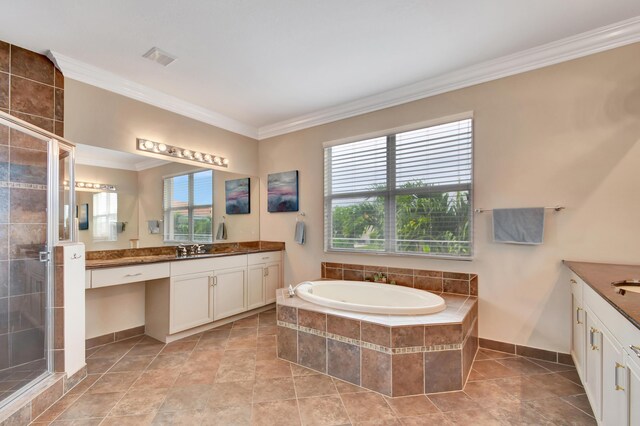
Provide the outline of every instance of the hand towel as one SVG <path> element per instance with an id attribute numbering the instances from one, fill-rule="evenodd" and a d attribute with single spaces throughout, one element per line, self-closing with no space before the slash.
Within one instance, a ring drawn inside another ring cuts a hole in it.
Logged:
<path id="1" fill-rule="evenodd" d="M 544 207 L 536 208 L 498 209 L 493 209 L 493 232 L 494 242 L 501 243 L 510 243 L 519 244 L 538 245 L 543 243 L 544 221 Z"/>
<path id="2" fill-rule="evenodd" d="M 222 223 L 219 223 L 216 235 L 216 240 L 226 240 L 227 238 L 227 233 L 226 226 L 224 222 L 220 222 Z"/>
<path id="3" fill-rule="evenodd" d="M 296 223 L 295 230 L 295 234 L 294 238 L 295 242 L 301 245 L 305 244 L 305 223 L 302 221 L 297 221 Z"/>

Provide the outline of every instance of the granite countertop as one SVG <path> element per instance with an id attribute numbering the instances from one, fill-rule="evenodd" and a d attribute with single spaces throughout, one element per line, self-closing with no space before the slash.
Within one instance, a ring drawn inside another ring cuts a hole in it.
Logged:
<path id="1" fill-rule="evenodd" d="M 87 252 L 87 257 L 84 268 L 88 270 L 95 269 L 167 262 L 192 260 L 197 259 L 221 257 L 245 254 L 284 250 L 284 243 L 264 242 L 260 242 L 257 244 L 253 243 L 225 244 L 217 244 L 209 247 L 210 252 L 192 256 L 178 258 L 175 254 L 175 247 L 165 247 L 142 249 L 113 250 L 101 251 Z"/>
<path id="2" fill-rule="evenodd" d="M 629 279 L 636 279 L 640 278 L 640 265 L 623 265 L 568 261 L 563 262 L 587 284 L 633 324 L 640 329 L 640 293 L 636 293 L 628 291 L 623 295 L 616 293 L 615 288 L 611 286 L 611 282 Z"/>

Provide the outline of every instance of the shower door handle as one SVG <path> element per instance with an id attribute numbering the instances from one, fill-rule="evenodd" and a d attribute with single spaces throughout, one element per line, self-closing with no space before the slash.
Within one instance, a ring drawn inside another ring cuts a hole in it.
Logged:
<path id="1" fill-rule="evenodd" d="M 49 262 L 50 260 L 50 252 L 48 251 L 43 251 L 39 252 L 39 261 L 42 262 Z"/>

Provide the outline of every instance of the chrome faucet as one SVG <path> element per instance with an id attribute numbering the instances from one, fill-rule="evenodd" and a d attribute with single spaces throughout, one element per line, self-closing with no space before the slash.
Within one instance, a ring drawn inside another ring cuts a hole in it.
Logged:
<path id="1" fill-rule="evenodd" d="M 191 245 L 188 249 L 188 253 L 191 257 L 192 256 L 199 254 L 203 254 L 204 252 L 204 245 L 202 244 L 196 244 L 198 243 Z"/>
<path id="2" fill-rule="evenodd" d="M 180 244 L 181 245 L 176 246 L 176 257 L 180 258 L 181 257 L 186 257 L 187 255 L 187 249 L 184 245 Z"/>

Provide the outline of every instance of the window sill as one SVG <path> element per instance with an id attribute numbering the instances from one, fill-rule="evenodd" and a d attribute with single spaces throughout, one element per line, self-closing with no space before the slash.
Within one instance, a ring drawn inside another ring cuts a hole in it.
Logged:
<path id="1" fill-rule="evenodd" d="M 436 260 L 459 261 L 473 261 L 474 257 L 473 255 L 466 257 L 442 255 L 411 253 L 382 252 L 369 252 L 345 250 L 328 249 L 324 249 L 324 253 L 329 254 L 361 255 L 380 257 L 411 257 L 425 259 Z"/>

